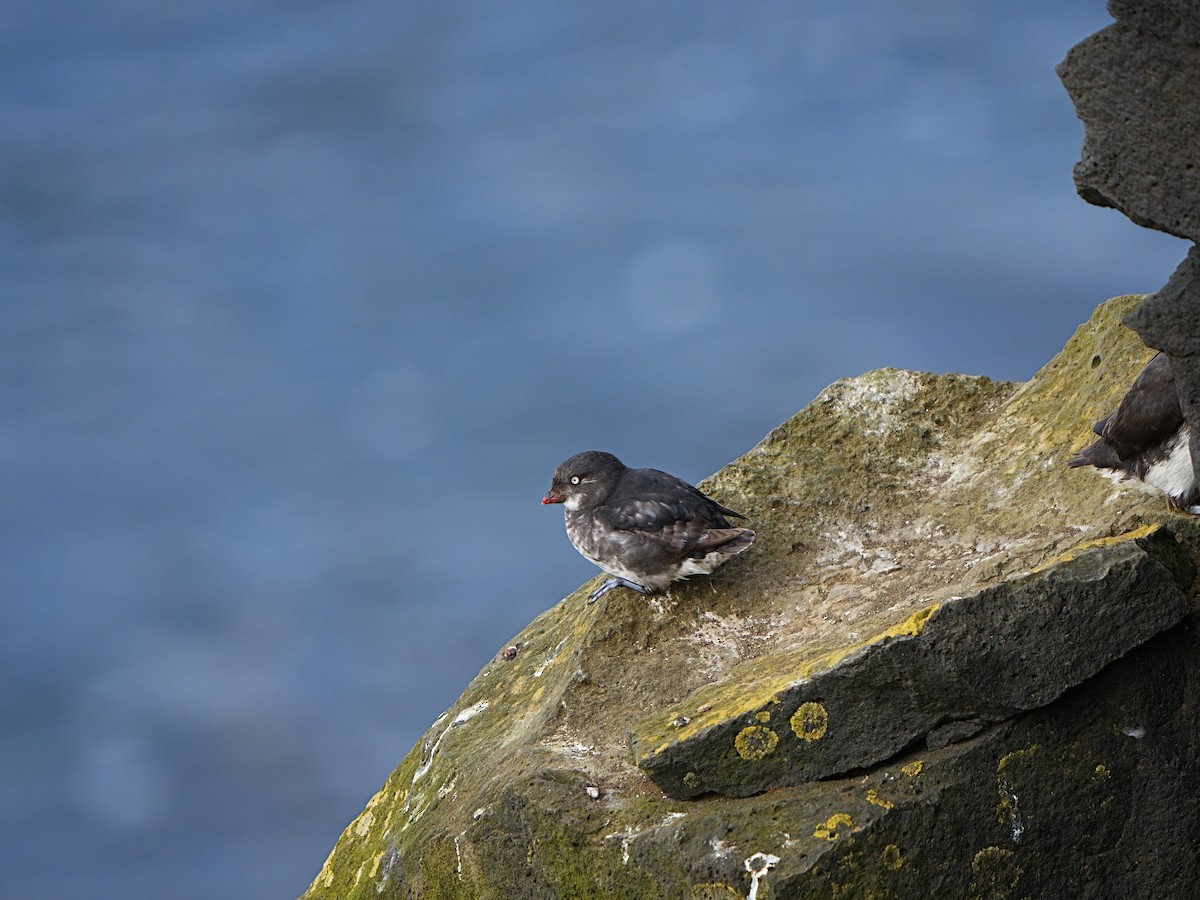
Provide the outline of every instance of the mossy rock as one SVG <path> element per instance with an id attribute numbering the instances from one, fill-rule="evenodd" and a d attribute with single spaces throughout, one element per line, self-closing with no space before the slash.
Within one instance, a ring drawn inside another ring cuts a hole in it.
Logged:
<path id="1" fill-rule="evenodd" d="M 1026 384 L 996 383 L 980 377 L 883 370 L 835 383 L 743 457 L 703 483 L 709 494 L 750 516 L 756 544 L 714 574 L 649 598 L 617 590 L 589 607 L 589 583 L 541 615 L 513 640 L 517 656 L 496 655 L 413 749 L 338 842 L 305 898 L 747 897 L 1042 896 L 1061 882 L 1052 865 L 1100 885 L 1133 858 L 1159 874 L 1169 869 L 1150 858 L 1172 814 L 1186 831 L 1197 817 L 1171 798 L 1172 785 L 1196 781 L 1194 711 L 1183 699 L 1196 686 L 1195 641 L 1189 618 L 1195 535 L 1191 524 L 1151 499 L 1064 464 L 1089 439 L 1091 422 L 1112 409 L 1150 353 L 1118 322 L 1139 298 L 1119 298 L 1101 306 L 1058 355 Z M 1078 848 L 1067 847 L 1057 822 L 1079 823 Z M 1144 832 L 1126 825 L 1135 806 L 1154 820 Z M 1153 693 L 1165 677 L 1180 709 Z M 1140 797 L 1157 797 L 1163 815 L 1157 816 Z M 1170 760 L 1156 769 L 1150 751 Z"/>

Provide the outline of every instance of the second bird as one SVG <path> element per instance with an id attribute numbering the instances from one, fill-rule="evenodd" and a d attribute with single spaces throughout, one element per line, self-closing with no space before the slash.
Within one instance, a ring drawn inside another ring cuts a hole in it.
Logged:
<path id="1" fill-rule="evenodd" d="M 543 504 L 563 503 L 567 533 L 573 545 L 583 556 L 613 576 L 589 595 L 589 604 L 615 587 L 624 586 L 644 594 L 664 590 L 672 583 L 697 574 L 709 574 L 730 558 L 748 549 L 756 534 L 750 529 L 732 526 L 725 517 L 746 518 L 704 495 L 699 489 L 665 472 L 647 468 L 630 469 L 609 452 L 588 451 L 572 456 L 557 467 Z"/>

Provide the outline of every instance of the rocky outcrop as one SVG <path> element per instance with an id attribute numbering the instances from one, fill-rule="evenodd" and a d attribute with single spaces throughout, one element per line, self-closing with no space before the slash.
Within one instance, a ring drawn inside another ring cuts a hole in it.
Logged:
<path id="1" fill-rule="evenodd" d="M 1200 158 L 1200 118 L 1194 114 L 1200 99 L 1200 8 L 1188 0 L 1111 0 L 1110 9 L 1117 21 L 1073 47 L 1057 70 L 1085 127 L 1085 142 L 1074 175 L 1079 194 L 1089 202 L 1118 209 L 1136 223 L 1196 242 L 1200 237 Z"/>
<path id="2" fill-rule="evenodd" d="M 422 739 L 343 835 L 305 896 L 311 898 L 404 897 L 670 897 L 1149 896 L 1186 896 L 1195 882 L 1200 816 L 1192 799 L 1200 785 L 1200 662 L 1193 580 L 1199 539 L 1188 517 L 1167 514 L 1164 504 L 1064 464 L 1088 440 L 1093 419 L 1114 405 L 1150 352 L 1118 322 L 1141 298 L 1120 298 L 1102 306 L 1059 355 L 1025 385 L 887 369 L 840 382 L 703 485 L 707 492 L 749 515 L 759 538 L 751 549 L 715 573 L 651 598 L 617 590 L 589 607 L 584 586 L 540 616 L 489 663 Z"/>
<path id="3" fill-rule="evenodd" d="M 799 651 L 758 657 L 749 666 L 767 677 L 748 679 L 738 670 L 721 684 L 697 692 L 682 706 L 634 725 L 632 747 L 636 763 L 671 797 L 692 797 L 713 791 L 739 797 L 857 770 L 890 758 L 919 741 L 936 746 L 973 735 L 987 725 L 1046 704 L 1178 621 L 1189 611 L 1182 586 L 1191 582 L 1190 563 L 1179 558 L 1175 534 L 1148 525 L 1138 532 L 1092 545 L 1101 552 L 1072 551 L 1071 558 L 969 595 L 932 604 L 859 646 L 849 644 L 829 653 Z M 1136 603 L 1112 603 L 1112 597 L 1138 598 Z"/>
<path id="4" fill-rule="evenodd" d="M 1117 22 L 1074 46 L 1058 69 L 1086 131 L 1081 159 L 1074 169 L 1079 194 L 1089 202 L 1118 209 L 1136 223 L 1195 242 L 1200 238 L 1200 51 L 1200 7 L 1191 0 L 1110 0 L 1109 7 Z M 1136 308 L 1125 322 L 1150 345 L 1170 355 L 1184 414 L 1193 425 L 1192 463 L 1200 463 L 1200 354 L 1200 259 L 1194 246 L 1166 285 Z"/>

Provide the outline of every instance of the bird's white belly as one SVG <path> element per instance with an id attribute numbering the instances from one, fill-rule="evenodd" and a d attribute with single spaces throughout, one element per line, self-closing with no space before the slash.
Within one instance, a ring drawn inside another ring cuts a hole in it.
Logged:
<path id="1" fill-rule="evenodd" d="M 679 578 L 684 578 L 699 574 L 711 574 L 727 557 L 717 553 L 708 553 L 702 558 L 684 558 L 679 573 Z"/>
<path id="2" fill-rule="evenodd" d="M 1140 479 L 1125 471 L 1112 469 L 1099 469 L 1100 474 L 1119 485 L 1134 488 L 1155 496 L 1162 494 L 1174 497 L 1187 497 L 1196 487 L 1197 481 L 1190 453 L 1190 429 L 1185 425 L 1171 439 L 1165 447 L 1166 454 L 1164 458 L 1150 465 L 1147 469 L 1144 477 Z"/>
<path id="3" fill-rule="evenodd" d="M 1191 493 L 1196 484 L 1196 477 L 1190 453 L 1190 430 L 1183 426 L 1172 439 L 1167 448 L 1168 453 L 1165 459 L 1150 466 L 1144 479 L 1149 486 L 1172 496 L 1185 496 Z"/>

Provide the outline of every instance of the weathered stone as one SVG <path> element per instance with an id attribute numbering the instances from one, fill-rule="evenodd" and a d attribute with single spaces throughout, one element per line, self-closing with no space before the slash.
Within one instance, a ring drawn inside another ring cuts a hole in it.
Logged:
<path id="1" fill-rule="evenodd" d="M 1200 44 L 1200 8 L 1188 0 L 1109 0 L 1108 8 L 1113 17 L 1136 29 L 1159 37 Z"/>
<path id="2" fill-rule="evenodd" d="M 703 484 L 707 491 L 750 516 L 759 537 L 752 549 L 714 574 L 649 598 L 618 591 L 589 607 L 585 586 L 541 615 L 508 645 L 521 647 L 512 660 L 497 654 L 406 758 L 341 837 L 306 898 L 745 897 L 758 877 L 759 896 L 960 896 L 1013 884 L 1017 896 L 1044 895 L 1064 878 L 1117 880 L 1125 861 L 1145 858 L 1148 874 L 1168 872 L 1151 858 L 1154 841 L 1182 840 L 1196 817 L 1168 792 L 1195 784 L 1193 707 L 1171 707 L 1196 688 L 1194 639 L 1165 643 L 1150 635 L 1179 618 L 1190 564 L 1177 553 L 1198 543 L 1190 522 L 1150 498 L 1064 465 L 1090 439 L 1090 422 L 1114 404 L 1149 354 L 1119 321 L 1139 298 L 1123 298 L 1103 305 L 1057 357 L 1025 385 L 889 370 L 837 382 L 755 448 Z M 725 790 L 686 800 L 670 797 L 634 763 L 626 736 L 632 724 L 639 733 L 656 727 L 682 745 L 714 729 L 728 728 L 728 767 L 709 760 L 664 779 L 673 791 Z M 775 771 L 768 780 L 749 763 L 780 758 L 807 735 L 811 752 L 829 754 L 820 771 L 847 774 L 799 784 Z M 769 697 L 820 678 L 829 690 L 819 695 L 788 694 L 787 713 Z M 1134 649 L 1096 675 L 1097 668 L 1141 641 L 1159 649 L 1147 656 Z M 1182 831 L 1169 837 L 1161 814 L 1177 816 Z M 1017 799 L 1004 806 L 999 768 Z M 871 752 L 851 756 L 854 729 Z M 1023 835 L 1014 843 L 1012 807 L 1021 817 Z M 769 784 L 785 785 L 754 796 L 734 796 Z M 1144 809 L 1146 830 L 1129 825 Z"/>
<path id="3" fill-rule="evenodd" d="M 1138 333 L 1147 344 L 1168 353 L 1173 359 L 1200 357 L 1200 254 L 1200 250 L 1193 246 L 1184 260 L 1177 268 L 1165 286 L 1136 306 L 1126 317 L 1124 323 Z M 1182 386 L 1177 372 L 1177 388 L 1181 388 L 1181 403 L 1195 402 L 1197 391 L 1186 381 L 1192 367 L 1185 364 L 1181 368 L 1184 379 Z"/>
<path id="4" fill-rule="evenodd" d="M 1085 127 L 1085 140 L 1074 178 L 1080 195 L 1089 202 L 1118 209 L 1136 223 L 1194 241 L 1200 238 L 1200 165 L 1200 115 L 1200 46 L 1182 37 L 1184 20 L 1194 27 L 1195 14 L 1191 0 L 1176 0 L 1153 5 L 1116 4 L 1115 15 L 1136 8 L 1138 15 L 1120 19 L 1073 47 L 1057 70 Z"/>
<path id="5" fill-rule="evenodd" d="M 1120 539 L 1106 539 L 1036 573 L 932 605 L 835 660 L 828 654 L 785 653 L 760 657 L 748 664 L 745 683 L 736 669 L 724 683 L 698 692 L 667 715 L 689 715 L 692 724 L 676 730 L 657 715 L 633 726 L 632 744 L 635 760 L 669 796 L 688 798 L 711 792 L 741 796 L 876 765 L 949 722 L 968 721 L 975 727 L 1044 705 L 1153 636 L 1177 623 L 1191 608 L 1185 593 L 1195 573 L 1171 531 L 1150 526 Z"/>
<path id="6" fill-rule="evenodd" d="M 1200 807 L 1193 801 L 1200 789 L 1200 707 L 1193 701 L 1200 686 L 1200 622 L 1192 616 L 1043 708 L 993 726 L 976 738 L 933 752 L 921 752 L 898 758 L 856 780 L 857 791 L 846 792 L 839 814 L 851 824 L 835 829 L 824 847 L 811 846 L 800 788 L 771 793 L 759 813 L 795 823 L 790 833 L 799 846 L 780 851 L 771 896 L 794 898 L 869 897 L 958 897 L 1171 898 L 1194 897 L 1200 865 L 1195 848 L 1200 832 Z"/>

